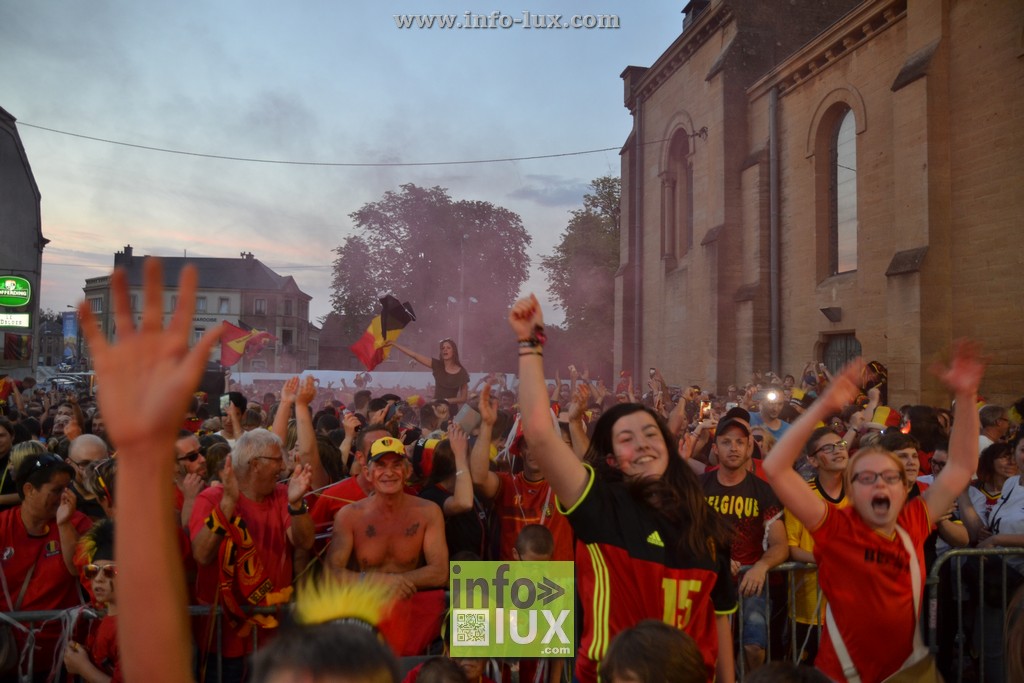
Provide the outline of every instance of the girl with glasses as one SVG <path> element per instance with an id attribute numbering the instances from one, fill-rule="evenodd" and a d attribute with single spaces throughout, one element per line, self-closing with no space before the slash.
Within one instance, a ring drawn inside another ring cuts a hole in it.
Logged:
<path id="1" fill-rule="evenodd" d="M 962 341 L 956 345 L 949 367 L 940 369 L 939 377 L 956 396 L 957 413 L 950 448 L 950 462 L 922 495 L 907 503 L 907 475 L 902 461 L 890 452 L 878 447 L 864 447 L 851 457 L 846 472 L 846 489 L 852 505 L 842 511 L 830 506 L 808 487 L 792 466 L 817 423 L 855 400 L 865 365 L 859 359 L 845 368 L 809 410 L 791 426 L 765 461 L 765 471 L 780 500 L 812 534 L 821 588 L 828 603 L 826 627 L 815 665 L 835 681 L 849 680 L 854 670 L 863 681 L 882 680 L 897 671 L 912 667 L 933 668 L 934 664 L 920 640 L 918 627 L 924 575 L 924 543 L 939 518 L 946 514 L 957 496 L 969 483 L 977 464 L 978 417 L 974 405 L 985 367 L 975 346 Z"/>

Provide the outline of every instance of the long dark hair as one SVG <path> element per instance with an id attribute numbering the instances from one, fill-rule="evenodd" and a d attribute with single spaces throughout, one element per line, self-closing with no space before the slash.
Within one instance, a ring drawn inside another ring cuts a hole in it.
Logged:
<path id="1" fill-rule="evenodd" d="M 439 357 L 440 355 L 440 347 L 446 343 L 450 344 L 453 350 L 453 357 L 452 359 L 455 364 L 461 367 L 461 363 L 459 355 L 459 350 L 457 345 L 453 339 L 449 338 L 444 338 L 439 343 Z"/>
<path id="2" fill-rule="evenodd" d="M 664 474 L 659 479 L 630 479 L 626 483 L 632 496 L 651 508 L 673 528 L 680 530 L 677 544 L 678 550 L 695 557 L 715 557 L 717 552 L 729 544 L 731 536 L 729 527 L 721 515 L 708 505 L 698 478 L 678 453 L 676 441 L 664 420 L 654 411 L 639 403 L 617 404 L 604 413 L 595 425 L 594 434 L 585 458 L 594 468 L 598 476 L 610 481 L 625 481 L 622 472 L 608 463 L 608 457 L 614 454 L 612 432 L 613 426 L 620 418 L 642 411 L 654 418 L 666 446 L 668 461 Z"/>
<path id="3" fill-rule="evenodd" d="M 979 459 L 977 469 L 977 478 L 980 483 L 985 484 L 989 483 L 995 475 L 995 464 L 997 460 L 1008 457 L 1012 459 L 1014 456 L 1014 446 L 1008 443 L 1000 442 L 995 442 L 982 450 Z"/>

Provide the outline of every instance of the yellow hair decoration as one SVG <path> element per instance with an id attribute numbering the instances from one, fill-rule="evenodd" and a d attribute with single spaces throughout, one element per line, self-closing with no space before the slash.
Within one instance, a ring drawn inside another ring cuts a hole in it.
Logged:
<path id="1" fill-rule="evenodd" d="M 296 622 L 303 625 L 315 625 L 343 619 L 359 621 L 375 628 L 392 608 L 395 601 L 394 590 L 392 586 L 370 575 L 357 581 L 341 582 L 326 574 L 319 581 L 311 580 L 305 582 L 297 595 L 294 614 Z"/>

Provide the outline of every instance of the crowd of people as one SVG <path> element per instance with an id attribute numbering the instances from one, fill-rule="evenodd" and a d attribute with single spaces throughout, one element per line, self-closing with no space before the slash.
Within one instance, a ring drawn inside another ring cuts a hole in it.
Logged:
<path id="1" fill-rule="evenodd" d="M 159 262 L 147 261 L 142 320 L 133 321 L 123 274 L 113 276 L 118 339 L 102 339 L 86 306 L 80 312 L 98 379 L 98 401 L 0 379 L 0 545 L 3 611 L 68 610 L 62 618 L 25 626 L 5 622 L 17 646 L 13 662 L 0 657 L 1 677 L 19 668 L 33 680 L 57 680 L 62 669 L 87 681 L 275 681 L 335 674 L 365 681 L 401 681 L 395 657 L 437 655 L 409 673 L 405 680 L 446 681 L 582 681 L 882 680 L 898 671 L 953 678 L 958 654 L 993 682 L 1024 674 L 1024 644 L 1013 641 L 1023 628 L 1007 605 L 1024 582 L 1024 555 L 1001 553 L 944 563 L 939 611 L 939 650 L 934 659 L 922 642 L 923 582 L 941 554 L 955 547 L 1024 548 L 1024 430 L 1019 428 L 1021 404 L 1008 408 L 979 400 L 985 365 L 975 345 L 958 342 L 935 372 L 953 398 L 949 406 L 888 406 L 886 367 L 856 360 L 835 373 L 810 362 L 797 378 L 766 373 L 718 392 L 670 385 L 654 367 L 643 387 L 624 374 L 612 389 L 569 366 L 566 381 L 547 382 L 543 315 L 535 297 L 513 303 L 509 346 L 519 354 L 514 387 L 494 375 L 471 389 L 454 340 L 442 340 L 436 360 L 393 344 L 439 377 L 433 401 L 362 388 L 341 393 L 296 376 L 274 391 L 247 395 L 241 386 L 209 402 L 194 392 L 218 331 L 189 346 L 195 272 L 185 269 L 174 320 L 164 329 Z M 579 619 L 576 657 L 506 662 L 446 657 L 449 561 L 575 561 Z M 791 591 L 775 568 L 788 561 L 801 563 Z M 224 616 L 188 615 L 186 605 L 203 605 Z M 83 619 L 85 605 L 103 618 Z"/>

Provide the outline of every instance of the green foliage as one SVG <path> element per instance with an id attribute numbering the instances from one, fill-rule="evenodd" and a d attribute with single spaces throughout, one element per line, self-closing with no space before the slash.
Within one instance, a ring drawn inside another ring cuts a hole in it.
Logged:
<path id="1" fill-rule="evenodd" d="M 437 356 L 436 340 L 445 337 L 457 338 L 459 311 L 463 307 L 464 347 L 459 351 L 464 364 L 470 371 L 508 365 L 508 347 L 504 320 L 507 310 L 528 275 L 530 237 L 517 214 L 487 202 L 463 200 L 453 201 L 444 187 L 423 188 L 407 183 L 400 192 L 388 191 L 379 201 L 368 203 L 350 215 L 356 230 L 335 251 L 332 302 L 333 310 L 344 317 L 345 343 L 350 344 L 362 334 L 371 318 L 379 311 L 378 298 L 387 292 L 411 304 L 417 316 L 404 335 L 402 342 L 426 355 Z"/>
<path id="2" fill-rule="evenodd" d="M 609 376 L 613 335 L 614 297 L 614 275 L 619 265 L 619 209 L 621 186 L 619 178 L 604 176 L 591 181 L 589 192 L 583 197 L 583 208 L 574 210 L 560 241 L 552 254 L 543 258 L 541 264 L 549 282 L 549 292 L 565 314 L 566 336 L 572 348 L 575 362 L 589 364 L 595 375 Z"/>

